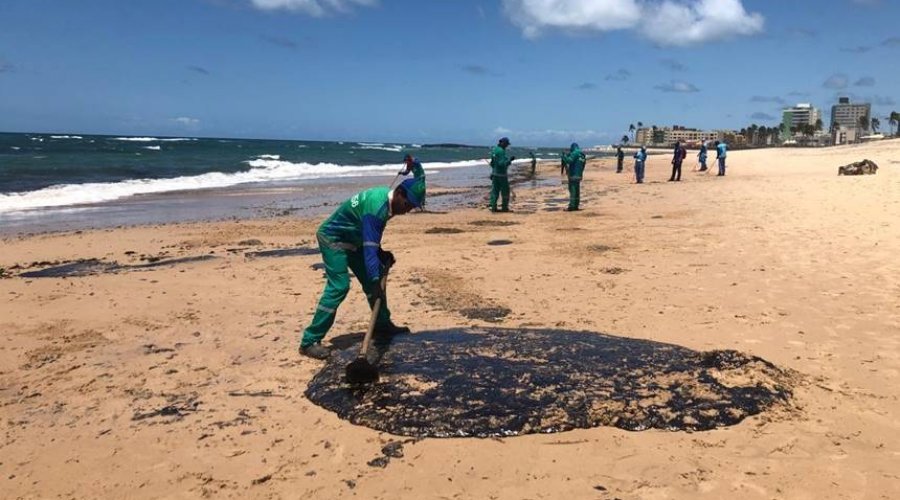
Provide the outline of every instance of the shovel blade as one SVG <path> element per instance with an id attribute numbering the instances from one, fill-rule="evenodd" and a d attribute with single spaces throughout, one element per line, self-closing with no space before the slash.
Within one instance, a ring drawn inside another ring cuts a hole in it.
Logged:
<path id="1" fill-rule="evenodd" d="M 376 382 L 378 380 L 379 376 L 377 368 L 373 365 L 365 358 L 361 357 L 347 365 L 346 370 L 346 378 L 349 383 L 354 384 L 364 384 Z"/>

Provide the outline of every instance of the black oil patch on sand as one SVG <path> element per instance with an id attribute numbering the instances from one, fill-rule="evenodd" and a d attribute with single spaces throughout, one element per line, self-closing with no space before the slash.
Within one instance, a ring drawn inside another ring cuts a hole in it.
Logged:
<path id="1" fill-rule="evenodd" d="M 273 258 L 282 257 L 299 256 L 314 255 L 320 253 L 319 248 L 299 247 L 294 248 L 280 249 L 262 251 L 250 252 L 245 253 L 245 257 L 250 258 L 267 258 L 271 257 Z"/>
<path id="2" fill-rule="evenodd" d="M 366 386 L 349 386 L 344 379 L 345 366 L 357 356 L 357 345 L 336 352 L 310 383 L 305 396 L 353 423 L 397 435 L 421 437 L 487 437 L 556 432 L 607 425 L 633 431 L 656 429 L 701 431 L 732 425 L 770 408 L 790 405 L 793 376 L 764 360 L 734 351 L 699 352 L 674 345 L 589 332 L 523 329 L 479 328 L 434 331 L 396 337 L 389 345 L 379 347 L 377 363 L 381 376 L 377 383 Z"/>
<path id="3" fill-rule="evenodd" d="M 108 262 L 97 259 L 85 259 L 67 263 L 39 270 L 22 273 L 18 276 L 25 278 L 57 278 L 76 277 L 150 269 L 167 266 L 211 260 L 218 258 L 210 255 L 202 255 L 200 256 L 155 260 L 145 264 L 126 265 L 115 262 Z"/>
<path id="4" fill-rule="evenodd" d="M 468 223 L 471 225 L 482 227 L 507 227 L 520 224 L 520 222 L 513 221 L 497 220 L 478 220 Z"/>
<path id="5" fill-rule="evenodd" d="M 492 240 L 487 242 L 487 245 L 492 246 L 503 246 L 512 244 L 514 243 L 510 240 L 502 239 L 498 239 L 496 240 Z"/>
<path id="6" fill-rule="evenodd" d="M 442 227 L 434 227 L 426 230 L 425 231 L 426 234 L 457 234 L 466 232 L 458 228 Z"/>

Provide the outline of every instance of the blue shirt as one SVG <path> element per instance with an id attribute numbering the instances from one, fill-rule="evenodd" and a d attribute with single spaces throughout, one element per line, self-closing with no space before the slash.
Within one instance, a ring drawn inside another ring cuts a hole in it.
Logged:
<path id="1" fill-rule="evenodd" d="M 639 150 L 634 156 L 635 159 L 640 162 L 644 162 L 646 159 L 647 155 L 645 150 Z"/>
<path id="2" fill-rule="evenodd" d="M 717 158 L 725 158 L 727 154 L 727 147 L 725 143 L 720 143 L 717 147 Z"/>

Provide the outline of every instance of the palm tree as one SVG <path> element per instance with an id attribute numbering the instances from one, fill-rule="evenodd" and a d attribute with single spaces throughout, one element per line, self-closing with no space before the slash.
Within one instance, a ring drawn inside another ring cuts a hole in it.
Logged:
<path id="1" fill-rule="evenodd" d="M 878 118 L 872 116 L 871 121 L 871 128 L 873 132 L 874 133 L 878 133 L 878 130 L 880 126 L 880 122 Z"/>
<path id="2" fill-rule="evenodd" d="M 896 128 L 895 136 L 900 136 L 900 114 L 896 111 L 891 111 L 889 118 L 889 124 L 895 126 Z"/>
<path id="3" fill-rule="evenodd" d="M 634 124 L 630 124 L 629 127 L 629 131 L 632 135 L 632 141 L 634 137 L 635 128 Z"/>
<path id="4" fill-rule="evenodd" d="M 869 127 L 869 120 L 868 116 L 861 116 L 858 121 L 858 123 L 859 127 L 864 130 L 862 131 L 867 131 Z"/>
<path id="5" fill-rule="evenodd" d="M 815 125 L 816 130 L 818 131 L 822 131 L 824 125 L 822 119 L 817 119 Z"/>
<path id="6" fill-rule="evenodd" d="M 628 144 L 629 140 L 629 136 L 627 134 L 622 136 L 621 141 L 622 144 Z"/>

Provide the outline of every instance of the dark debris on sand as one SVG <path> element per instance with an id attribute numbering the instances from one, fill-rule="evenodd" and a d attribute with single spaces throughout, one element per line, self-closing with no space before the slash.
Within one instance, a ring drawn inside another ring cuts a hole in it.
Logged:
<path id="1" fill-rule="evenodd" d="M 588 332 L 550 330 L 486 328 L 460 328 L 397 337 L 379 353 L 380 382 L 363 387 L 351 387 L 344 383 L 344 367 L 355 358 L 358 345 L 336 352 L 309 384 L 307 398 L 353 423 L 397 435 L 421 437 L 491 437 L 554 432 L 608 425 L 632 431 L 651 429 L 701 431 L 737 424 L 747 417 L 779 406 L 790 407 L 795 376 L 764 360 L 735 351 L 699 352 L 675 345 Z"/>

